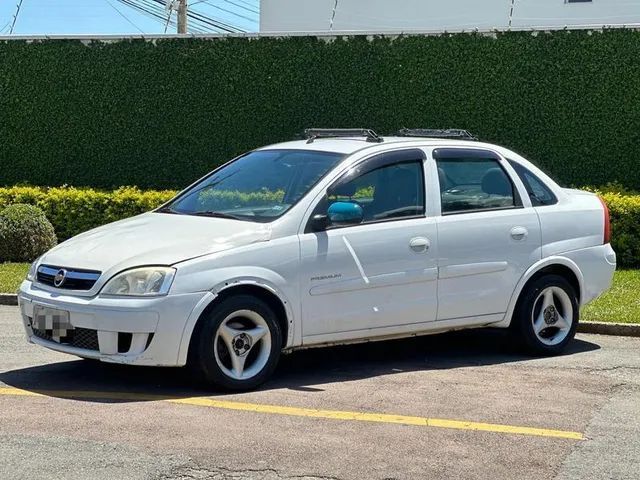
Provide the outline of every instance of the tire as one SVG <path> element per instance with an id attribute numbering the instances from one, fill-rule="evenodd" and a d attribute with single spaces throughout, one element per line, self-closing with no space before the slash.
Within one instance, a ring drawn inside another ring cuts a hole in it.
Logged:
<path id="1" fill-rule="evenodd" d="M 276 368 L 282 347 L 282 336 L 281 329 L 275 314 L 268 304 L 255 297 L 247 295 L 236 295 L 223 300 L 204 318 L 202 327 L 193 333 L 198 336 L 191 342 L 189 365 L 199 378 L 209 385 L 220 387 L 225 390 L 242 391 L 254 389 L 268 379 Z"/>
<path id="2" fill-rule="evenodd" d="M 528 353 L 540 356 L 551 356 L 561 354 L 574 337 L 577 329 L 579 318 L 579 306 L 576 292 L 569 282 L 563 277 L 549 274 L 540 277 L 532 281 L 521 294 L 514 312 L 510 328 L 516 340 Z"/>

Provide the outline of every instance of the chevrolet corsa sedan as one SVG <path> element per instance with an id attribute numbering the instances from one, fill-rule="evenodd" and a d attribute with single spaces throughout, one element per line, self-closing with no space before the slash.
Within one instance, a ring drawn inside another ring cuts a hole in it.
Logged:
<path id="1" fill-rule="evenodd" d="M 381 138 L 369 130 L 308 130 L 308 139 L 264 147 L 240 156 L 202 178 L 157 210 L 91 230 L 64 242 L 35 261 L 19 291 L 20 309 L 28 340 L 46 348 L 104 362 L 153 366 L 190 366 L 207 383 L 234 390 L 254 389 L 272 374 L 281 352 L 310 347 L 387 339 L 487 326 L 511 330 L 515 340 L 533 354 L 552 355 L 562 352 L 576 333 L 580 308 L 609 288 L 617 260 L 609 242 L 608 207 L 593 193 L 562 188 L 530 162 L 508 149 L 475 141 L 464 131 L 403 131 L 403 136 Z"/>

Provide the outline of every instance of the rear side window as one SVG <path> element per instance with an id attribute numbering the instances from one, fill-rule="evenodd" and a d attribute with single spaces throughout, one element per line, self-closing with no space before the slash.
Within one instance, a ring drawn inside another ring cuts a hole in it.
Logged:
<path id="1" fill-rule="evenodd" d="M 552 205 L 557 203 L 557 198 L 549 188 L 538 177 L 525 167 L 515 161 L 509 160 L 509 163 L 516 172 L 523 183 L 531 200 L 533 206 L 537 206 Z"/>
<path id="2" fill-rule="evenodd" d="M 498 158 L 491 152 L 486 152 L 479 150 L 453 149 L 438 149 L 434 151 L 438 172 L 441 195 L 442 214 L 452 214 L 476 211 L 502 209 L 520 206 L 520 202 L 511 180 L 500 164 Z"/>

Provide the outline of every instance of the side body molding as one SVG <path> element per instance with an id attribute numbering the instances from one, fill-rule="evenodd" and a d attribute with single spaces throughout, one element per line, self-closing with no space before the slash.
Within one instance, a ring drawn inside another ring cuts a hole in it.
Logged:
<path id="1" fill-rule="evenodd" d="M 498 261 L 494 262 L 485 262 L 457 265 L 452 265 L 439 267 L 438 278 L 445 279 L 465 276 L 499 272 L 507 269 L 508 265 L 507 261 Z"/>

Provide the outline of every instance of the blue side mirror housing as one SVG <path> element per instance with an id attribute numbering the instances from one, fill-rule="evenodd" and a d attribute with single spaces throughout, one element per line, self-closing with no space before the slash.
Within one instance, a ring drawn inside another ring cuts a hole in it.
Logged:
<path id="1" fill-rule="evenodd" d="M 364 214 L 362 207 L 359 204 L 351 202 L 334 202 L 328 209 L 327 213 L 329 224 L 341 226 L 361 224 Z"/>

